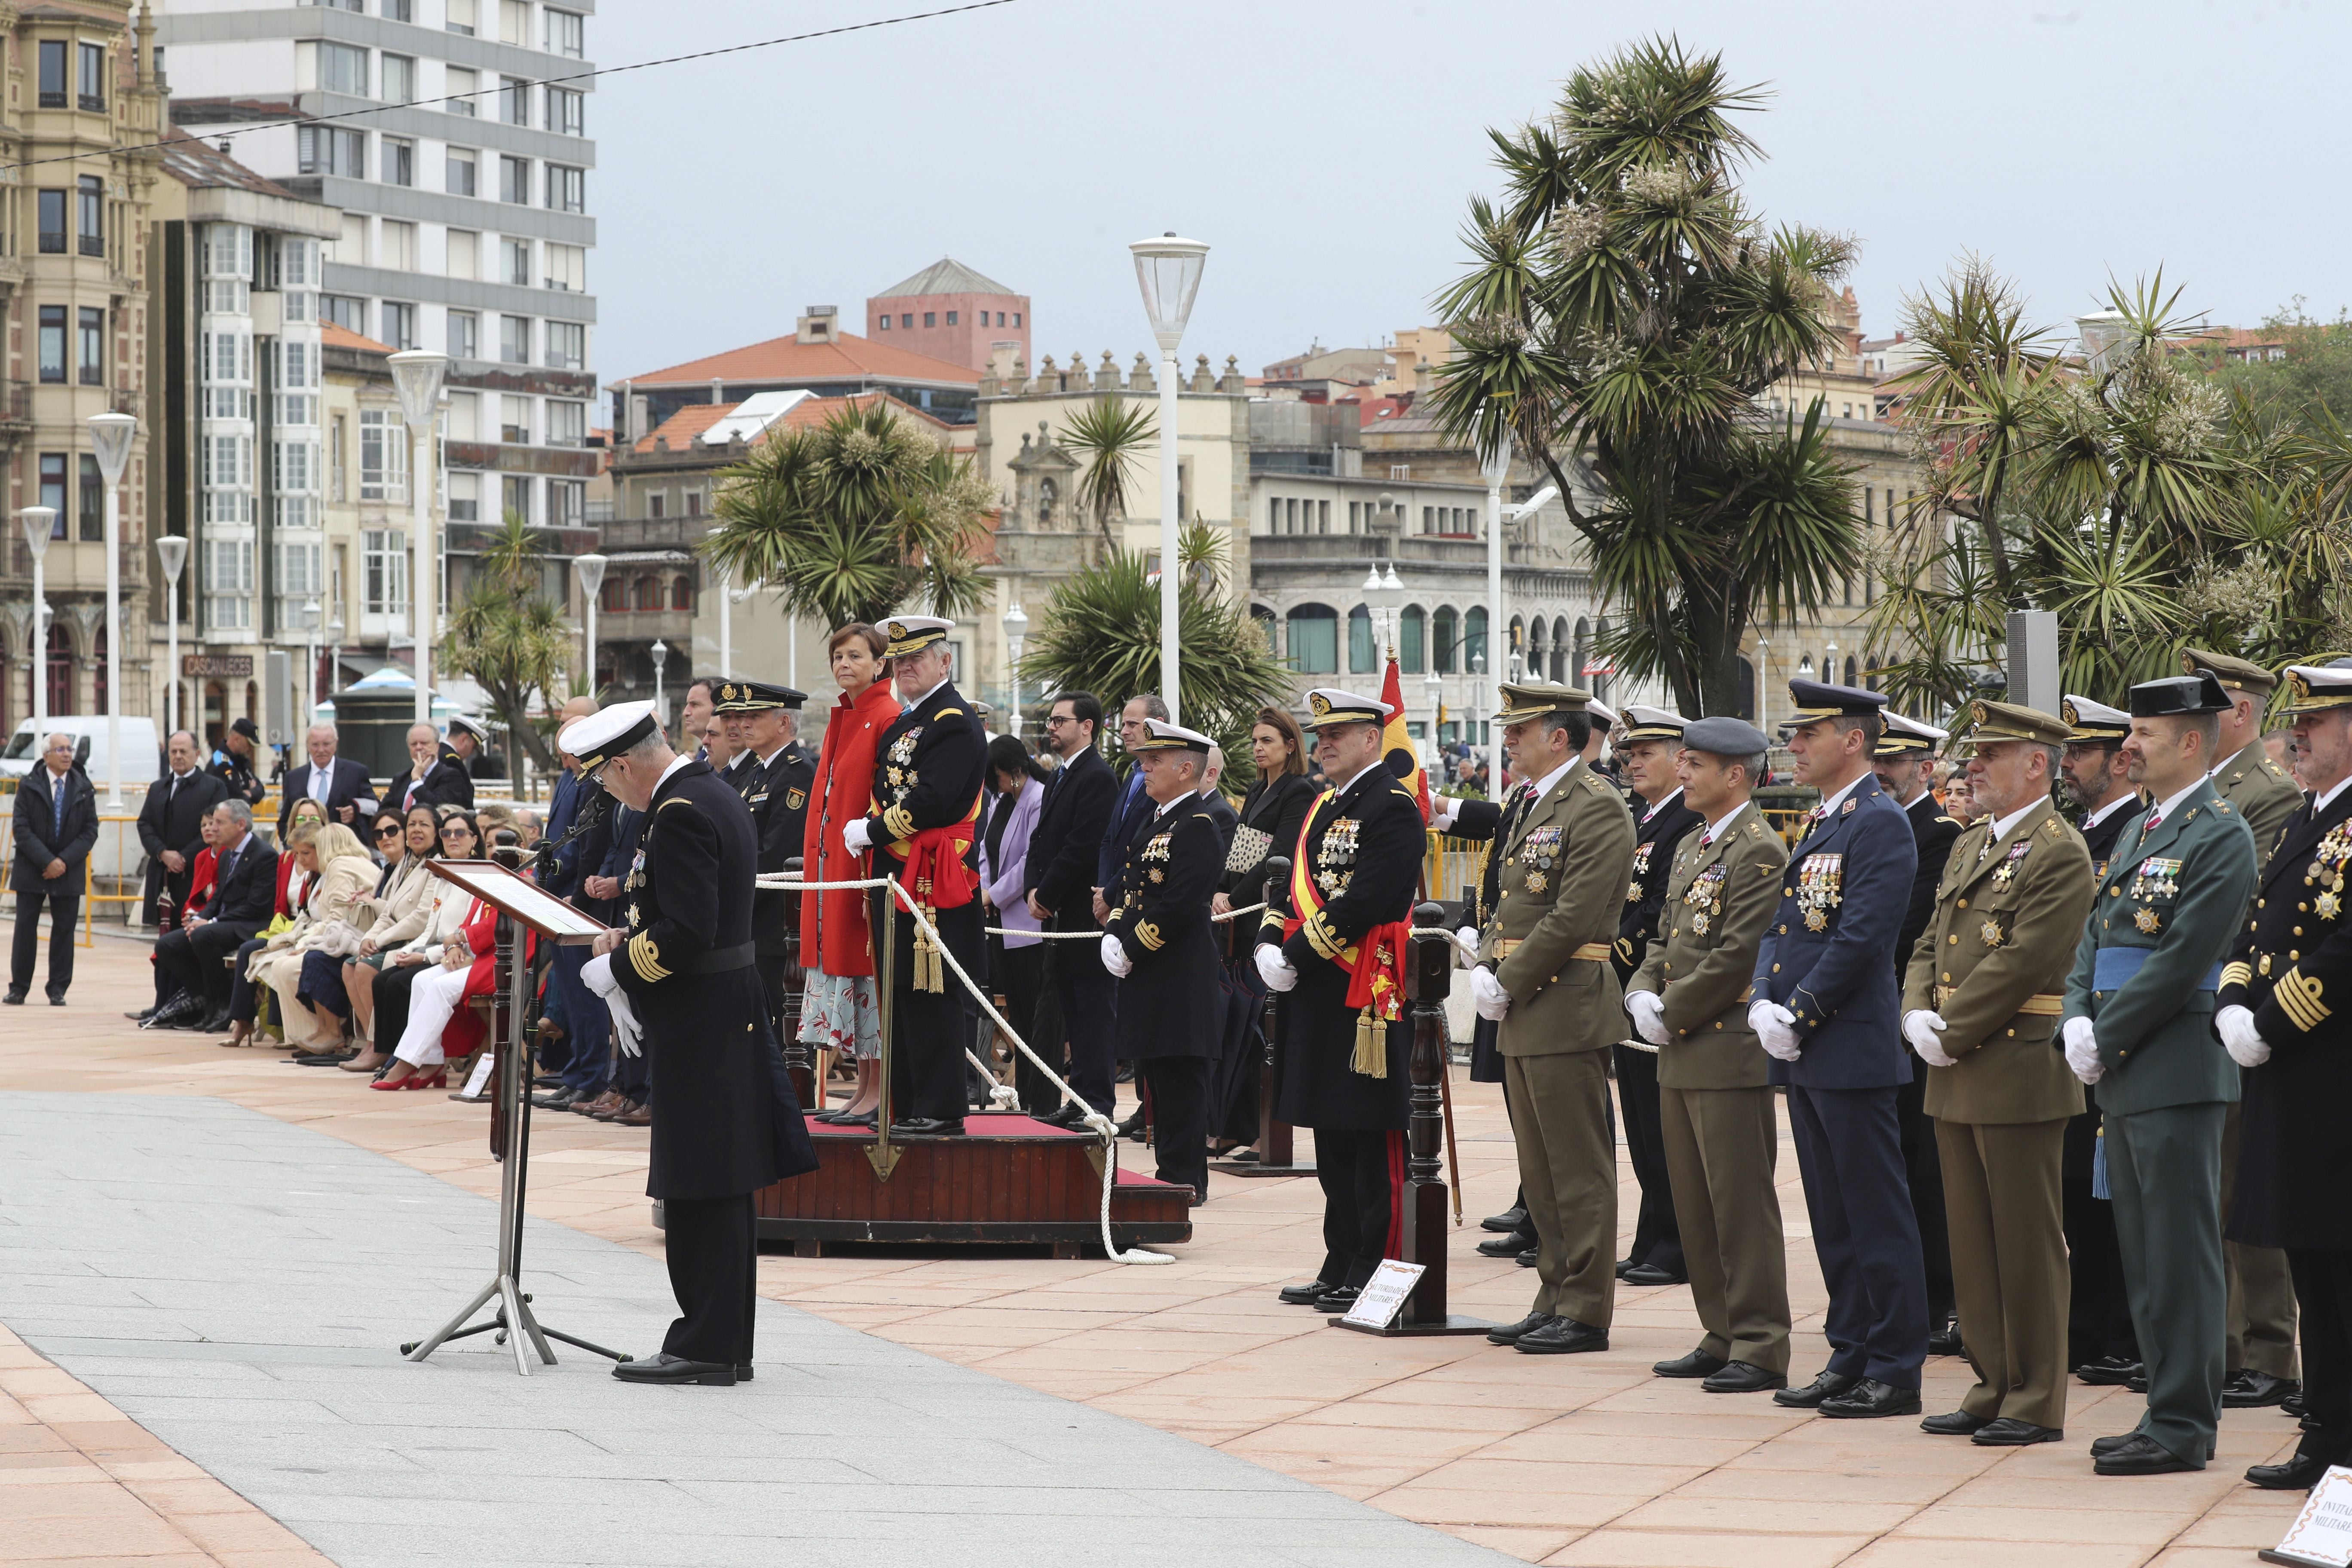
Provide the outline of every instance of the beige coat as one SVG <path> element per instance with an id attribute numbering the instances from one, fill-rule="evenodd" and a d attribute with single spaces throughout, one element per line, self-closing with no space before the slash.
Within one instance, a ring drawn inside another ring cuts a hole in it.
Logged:
<path id="1" fill-rule="evenodd" d="M 373 903 L 374 920 L 362 933 L 373 941 L 378 951 L 393 949 L 407 942 L 422 931 L 432 912 L 434 894 L 445 883 L 427 870 L 425 858 L 413 856 L 404 858 L 392 883 Z"/>
<path id="2" fill-rule="evenodd" d="M 1688 1089 L 1761 1089 L 1768 1084 L 1768 1059 L 1747 1019 L 1748 994 L 1761 939 L 1778 906 L 1787 848 L 1752 804 L 1742 805 L 1711 845 L 1703 843 L 1704 829 L 1685 833 L 1675 853 L 1660 916 L 1661 933 L 1626 989 L 1658 994 L 1671 1038 L 1659 1051 L 1658 1081 L 1663 1088 Z"/>
<path id="3" fill-rule="evenodd" d="M 1623 906 L 1636 841 L 1635 826 L 1619 792 L 1580 762 L 1515 821 L 1497 877 L 1498 902 L 1482 939 L 1479 962 L 1492 969 L 1513 1002 L 1498 1030 L 1499 1051 L 1508 1058 L 1603 1049 L 1625 1037 L 1621 991 L 1610 957 Z"/>
<path id="4" fill-rule="evenodd" d="M 248 971 L 257 984 L 268 984 L 279 997 L 278 1015 L 281 1020 L 298 1017 L 297 995 L 304 954 L 315 948 L 330 927 L 362 913 L 379 872 L 372 858 L 364 855 L 347 855 L 328 863 L 309 892 L 304 910 L 289 929 L 272 939 L 270 947 L 255 955 Z"/>

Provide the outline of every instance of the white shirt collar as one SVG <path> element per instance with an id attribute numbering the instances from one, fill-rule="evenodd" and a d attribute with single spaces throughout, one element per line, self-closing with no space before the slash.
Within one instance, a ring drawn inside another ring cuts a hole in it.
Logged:
<path id="1" fill-rule="evenodd" d="M 775 756 L 786 749 L 793 743 L 788 740 L 779 743 L 773 752 L 759 759 L 761 765 L 765 766 L 772 763 Z"/>
<path id="2" fill-rule="evenodd" d="M 2340 795 L 2344 792 L 2347 785 L 2352 784 L 2352 774 L 2348 774 L 2346 778 L 2330 786 L 2326 791 L 2315 796 L 2312 806 L 2312 813 L 2315 817 Z"/>
<path id="3" fill-rule="evenodd" d="M 2095 826 L 2126 807 L 2137 804 L 2137 795 L 2131 792 L 2126 791 L 2104 805 L 2088 814 L 2084 819 L 2084 826 L 2087 828 Z"/>
<path id="4" fill-rule="evenodd" d="M 2026 805 L 2006 816 L 1994 820 L 1989 844 L 1996 843 L 2003 837 L 2038 805 L 2040 801 L 2030 801 Z"/>
<path id="5" fill-rule="evenodd" d="M 944 686 L 950 683 L 950 679 L 943 679 L 919 696 L 905 701 L 903 710 L 910 710 L 921 705 Z"/>
<path id="6" fill-rule="evenodd" d="M 1531 788 L 1530 802 L 1536 802 L 1544 798 L 1567 777 L 1581 760 L 1580 756 L 1571 756 L 1564 764 L 1535 784 Z"/>
<path id="7" fill-rule="evenodd" d="M 657 795 L 660 789 L 669 777 L 692 763 L 695 759 L 688 755 L 677 755 L 656 781 L 653 793 Z"/>
<path id="8" fill-rule="evenodd" d="M 1682 786 L 1678 785 L 1665 796 L 1647 807 L 1641 820 L 1645 823 L 1677 799 L 1682 794 Z"/>
<path id="9" fill-rule="evenodd" d="M 1704 837 L 1704 842 L 1710 844 L 1723 834 L 1730 824 L 1745 810 L 1748 803 L 1742 802 L 1721 818 L 1710 823 Z"/>
<path id="10" fill-rule="evenodd" d="M 2155 821 L 2158 824 L 2172 817 L 2176 808 L 2185 802 L 2188 796 L 2206 785 L 2209 778 L 2200 776 L 2187 787 L 2161 802 L 2154 808 Z"/>
<path id="11" fill-rule="evenodd" d="M 1181 795 L 1171 801 L 1158 805 L 1154 815 L 1154 819 L 1166 815 L 1176 806 L 1182 804 L 1188 799 L 1196 800 L 1200 798 L 1197 795 Z"/>
<path id="12" fill-rule="evenodd" d="M 1833 794 L 1825 797 L 1818 809 L 1824 819 L 1835 811 L 1842 802 L 1845 800 L 1864 779 L 1873 775 L 1866 770 Z"/>

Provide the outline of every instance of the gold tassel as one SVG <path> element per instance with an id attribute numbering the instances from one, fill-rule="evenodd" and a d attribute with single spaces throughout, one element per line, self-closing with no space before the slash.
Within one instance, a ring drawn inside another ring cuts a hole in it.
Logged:
<path id="1" fill-rule="evenodd" d="M 937 943 L 929 933 L 930 926 L 919 926 L 915 944 L 915 973 L 913 988 L 923 993 L 937 994 L 944 991 L 943 970 Z M 925 921 L 935 921 L 935 911 L 927 905 L 921 907 Z"/>
<path id="2" fill-rule="evenodd" d="M 1356 1042 L 1350 1064 L 1351 1071 L 1377 1079 L 1383 1079 L 1388 1076 L 1385 1024 L 1380 1017 L 1378 1004 L 1360 1009 L 1358 1015 Z"/>

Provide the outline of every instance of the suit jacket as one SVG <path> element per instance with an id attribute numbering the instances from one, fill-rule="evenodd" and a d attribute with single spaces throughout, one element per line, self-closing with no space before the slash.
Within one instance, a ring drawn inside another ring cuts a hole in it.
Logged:
<path id="1" fill-rule="evenodd" d="M 1962 831 L 1933 890 L 1931 919 L 1913 948 L 1906 974 L 1904 1008 L 1937 1011 L 1948 1023 L 1940 1040 L 1954 1067 L 1926 1067 L 1925 1109 L 1933 1117 L 1970 1124 L 2035 1123 L 2071 1118 L 2084 1110 L 2081 1087 L 2053 1043 L 2072 951 L 2095 897 L 2087 848 L 2045 798 L 1996 842 L 1989 818 Z"/>
<path id="2" fill-rule="evenodd" d="M 1497 1032 L 1497 1047 L 1505 1057 L 1529 1057 L 1603 1048 L 1625 1037 L 1621 985 L 1610 959 L 1635 849 L 1635 828 L 1619 791 L 1581 762 L 1516 816 L 1509 839 L 1497 842 L 1504 854 L 1496 908 L 1483 931 L 1478 962 L 1494 972 L 1513 1002 Z"/>
<path id="3" fill-rule="evenodd" d="M 1702 826 L 1698 814 L 1686 805 L 1679 788 L 1655 806 L 1637 796 L 1627 803 L 1635 823 L 1636 840 L 1629 883 L 1622 905 L 1614 948 L 1614 961 L 1621 984 L 1640 969 L 1648 945 L 1659 931 L 1669 873 L 1677 847 L 1686 834 Z"/>
<path id="4" fill-rule="evenodd" d="M 1106 901 L 1116 905 L 1115 886 L 1123 860 L 1125 847 L 1139 827 L 1150 819 L 1155 807 L 1143 789 L 1140 768 L 1131 768 L 1126 779 L 1120 784 L 1098 850 L 1094 885 L 1103 889 Z"/>
<path id="5" fill-rule="evenodd" d="M 2113 849 L 2125 829 L 2139 818 L 2142 809 L 2135 801 L 2127 800 L 2122 804 L 2109 803 L 2114 808 L 2094 825 L 2088 823 L 2080 830 L 2092 861 L 2092 872 L 2095 882 L 2105 882 Z"/>
<path id="6" fill-rule="evenodd" d="M 20 783 L 15 795 L 11 889 L 20 891 L 59 891 L 77 899 L 82 893 L 82 865 L 98 837 L 98 820 L 93 784 L 79 768 L 69 768 L 60 781 L 43 764 L 35 766 Z M 67 868 L 56 879 L 45 878 L 42 871 L 53 858 L 65 860 Z M 65 803 L 61 830 L 56 813 L 57 793 L 61 791 Z"/>
<path id="7" fill-rule="evenodd" d="M 1202 809 L 1207 813 L 1217 831 L 1220 844 L 1219 876 L 1223 875 L 1225 856 L 1229 854 L 1239 821 L 1238 814 L 1233 805 L 1219 792 L 1213 790 L 1199 796 Z"/>
<path id="8" fill-rule="evenodd" d="M 2103 1115 L 2125 1114 L 2176 1105 L 2240 1100 L 2240 1074 L 2212 1032 L 2215 972 L 2239 930 L 2257 876 L 2252 837 L 2242 818 L 2206 781 L 2200 784 L 2148 835 L 2144 814 L 2136 812 L 2117 844 L 2085 923 L 2067 984 L 2063 1016 L 2094 1018 L 2098 1056 L 2106 1069 L 2096 1089 Z M 2142 964 L 2121 982 L 2100 978 L 2100 952 L 2116 949 L 2142 950 L 2136 960 L 2109 960 L 2110 976 L 2126 961 Z"/>
<path id="9" fill-rule="evenodd" d="M 787 860 L 801 855 L 814 764 L 790 742 L 764 763 L 754 757 L 744 765 L 751 772 L 742 796 L 751 812 L 758 837 L 758 870 L 763 874 L 785 871 Z M 780 958 L 786 953 L 787 933 L 797 910 L 797 894 L 766 889 L 754 893 L 754 931 L 760 956 Z"/>
<path id="10" fill-rule="evenodd" d="M 167 770 L 149 788 L 139 815 L 137 830 L 147 858 L 142 920 L 152 923 L 156 899 L 168 877 L 161 858 L 165 849 L 178 851 L 190 864 L 203 848 L 201 819 L 229 795 L 222 779 L 197 769 L 174 787 L 174 776 Z M 173 881 L 184 890 L 186 871 Z"/>
<path id="11" fill-rule="evenodd" d="M 1117 1044 L 1120 1058 L 1141 1060 L 1181 1057 L 1206 1058 L 1221 1047 L 1226 1003 L 1218 942 L 1212 931 L 1210 900 L 1223 867 L 1224 851 L 1206 801 L 1178 802 L 1138 828 L 1123 853 L 1122 898 L 1105 923 L 1105 932 L 1116 937 L 1135 968 L 1120 982 Z M 1086 963 L 1092 955 L 1076 955 L 1074 962 Z"/>
<path id="12" fill-rule="evenodd" d="M 1964 830 L 1957 820 L 1942 814 L 1931 792 L 1924 792 L 1905 809 L 1912 828 L 1917 862 L 1911 890 L 1910 901 L 1899 931 L 1894 959 L 1899 984 L 1921 932 L 1926 929 L 1936 906 L 1938 887 L 1954 844 Z"/>
<path id="13" fill-rule="evenodd" d="M 475 804 L 472 777 L 456 751 L 445 742 L 437 760 L 422 781 L 413 781 L 413 769 L 394 777 L 391 786 L 392 795 L 402 802 L 404 810 L 421 805 L 436 806 L 453 804 L 471 809 Z"/>
<path id="14" fill-rule="evenodd" d="M 347 805 L 356 806 L 354 830 L 363 834 L 365 820 L 373 814 L 376 801 L 365 765 L 340 755 L 332 761 L 325 805 L 328 821 L 341 823 L 341 809 Z M 281 807 L 278 824 L 278 839 L 282 844 L 293 809 L 299 800 L 310 796 L 312 781 L 318 770 L 308 762 L 281 771 L 278 781 L 281 793 Z"/>
<path id="15" fill-rule="evenodd" d="M 1669 866 L 1660 896 L 1664 930 L 1648 944 L 1642 965 L 1626 988 L 1659 994 L 1671 1037 L 1659 1052 L 1657 1076 L 1661 1087 L 1681 1089 L 1761 1089 L 1767 1086 L 1769 1061 L 1747 1019 L 1748 991 L 1759 943 L 1777 907 L 1788 850 L 1751 803 L 1736 814 L 1710 845 L 1703 830 L 1684 835 Z"/>
<path id="16" fill-rule="evenodd" d="M 2251 920 L 2237 936 L 2215 1005 L 2248 1006 L 2272 1057 L 2245 1073 L 2239 1166 L 2227 1232 L 2231 1239 L 2260 1247 L 2352 1249 L 2352 1220 L 2340 1199 L 2352 1189 L 2352 1142 L 2342 1133 L 2343 1109 L 2352 1096 L 2352 1019 L 2344 999 L 2352 987 L 2352 924 L 2344 886 L 2352 854 L 2352 790 L 2347 790 L 2315 814 L 2305 805 L 2291 815 L 2263 871 Z"/>
<path id="17" fill-rule="evenodd" d="M 1047 781 L 1024 871 L 1025 887 L 1053 916 L 1050 930 L 1065 931 L 1095 929 L 1090 891 L 1097 885 L 1097 858 L 1118 789 L 1118 780 L 1099 752 L 1089 747 L 1070 759 Z"/>
<path id="18" fill-rule="evenodd" d="M 1909 902 L 1917 859 L 1913 832 L 1906 815 L 1865 772 L 1832 815 L 1814 821 L 1793 850 L 1779 905 L 1759 950 L 1753 995 L 1780 1003 L 1796 1015 L 1793 1027 L 1802 1054 L 1796 1063 L 1771 1062 L 1772 1083 L 1824 1089 L 1880 1088 L 1911 1082 L 1911 1053 L 1900 1037 L 1895 965 L 1890 959 Z"/>
<path id="19" fill-rule="evenodd" d="M 2304 804 L 2303 793 L 2284 769 L 2271 761 L 2258 738 L 2219 765 L 2211 780 L 2220 797 L 2233 805 L 2252 833 L 2257 857 L 2266 857 L 2278 843 L 2288 820 Z"/>
<path id="20" fill-rule="evenodd" d="M 215 876 L 215 891 L 204 911 L 207 919 L 243 938 L 251 938 L 274 919 L 277 911 L 278 854 L 256 833 L 248 833 L 244 848 L 226 876 Z M 224 847 L 219 858 L 226 861 L 227 852 Z"/>

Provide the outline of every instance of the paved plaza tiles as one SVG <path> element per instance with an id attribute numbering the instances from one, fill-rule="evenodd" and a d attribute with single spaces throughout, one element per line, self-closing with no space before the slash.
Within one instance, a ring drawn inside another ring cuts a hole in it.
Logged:
<path id="1" fill-rule="evenodd" d="M 2084 1451 L 2091 1437 L 2131 1427 L 2140 1402 L 2119 1390 L 2074 1389 L 2066 1442 L 2020 1452 L 1927 1436 L 1911 1422 L 1834 1423 L 1649 1377 L 1647 1365 L 1695 1341 L 1686 1289 L 1622 1290 L 1609 1352 L 1537 1359 L 1473 1340 L 1387 1342 L 1339 1332 L 1271 1296 L 1319 1256 L 1314 1184 L 1216 1177 L 1194 1241 L 1160 1268 L 1001 1256 L 764 1257 L 759 1379 L 731 1390 L 625 1388 L 580 1352 L 526 1381 L 485 1337 L 412 1366 L 394 1348 L 442 1321 L 488 1274 L 497 1182 L 481 1111 L 431 1094 L 373 1095 L 352 1075 L 286 1066 L 277 1051 L 219 1049 L 207 1036 L 138 1033 L 119 1016 L 149 989 L 143 948 L 104 938 L 84 955 L 70 1006 L 0 1013 L 0 1563 L 681 1564 L 876 1560 L 1169 1564 L 1507 1562 L 1627 1564 L 2243 1563 L 2280 1536 L 2297 1500 L 2247 1489 L 2242 1468 L 2292 1450 L 2294 1427 L 2273 1410 L 2227 1413 L 2217 1464 L 2199 1475 L 2097 1480 Z M 653 1350 L 671 1310 L 646 1200 L 644 1132 L 541 1115 L 524 1268 L 546 1322 L 636 1352 Z M 1469 1216 L 1509 1201 L 1510 1144 L 1492 1089 L 1454 1082 Z M 1780 1165 L 1801 1378 L 1820 1365 L 1822 1292 L 1787 1151 Z M 1530 1276 L 1471 1254 L 1475 1226 L 1454 1233 L 1455 1310 L 1504 1320 L 1524 1311 Z M 1929 1408 L 1955 1404 L 1966 1367 L 1942 1359 L 1927 1367 Z"/>

